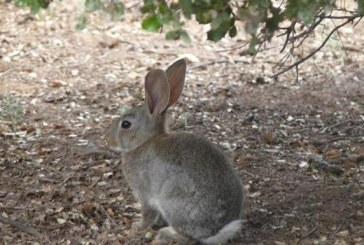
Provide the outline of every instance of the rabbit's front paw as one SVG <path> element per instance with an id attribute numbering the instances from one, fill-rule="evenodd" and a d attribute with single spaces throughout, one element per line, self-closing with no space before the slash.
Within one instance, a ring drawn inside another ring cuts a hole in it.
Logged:
<path id="1" fill-rule="evenodd" d="M 182 235 L 177 232 L 170 226 L 160 229 L 155 239 L 157 243 L 162 245 L 167 244 L 168 244 L 171 242 L 176 242 L 179 244 L 183 245 L 187 245 L 196 244 L 196 241 L 192 239 L 186 237 Z"/>
<path id="2" fill-rule="evenodd" d="M 144 220 L 145 219 L 142 219 L 138 221 L 133 223 L 132 225 L 132 229 L 139 231 L 147 230 L 147 229 L 151 226 L 147 224 Z"/>
<path id="3" fill-rule="evenodd" d="M 147 230 L 153 228 L 151 227 L 155 225 L 158 227 L 164 226 L 167 224 L 166 223 L 163 218 L 159 213 L 159 212 L 146 205 L 142 206 L 142 219 L 137 222 L 132 224 L 132 228 L 134 228 L 140 230 Z"/>

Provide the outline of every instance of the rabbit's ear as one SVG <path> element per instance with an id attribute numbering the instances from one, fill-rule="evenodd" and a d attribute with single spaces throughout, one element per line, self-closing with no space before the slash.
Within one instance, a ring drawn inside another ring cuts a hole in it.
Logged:
<path id="1" fill-rule="evenodd" d="M 168 106 L 169 98 L 170 97 L 169 92 L 169 87 L 166 74 L 163 70 L 159 69 L 149 71 L 145 78 L 145 96 L 146 104 L 148 111 L 152 114 L 159 113 L 159 114 L 166 110 Z"/>
<path id="2" fill-rule="evenodd" d="M 170 89 L 170 93 L 168 107 L 175 103 L 179 97 L 181 95 L 184 84 L 187 64 L 185 59 L 179 59 L 169 66 L 166 70 L 166 74 L 167 76 Z"/>

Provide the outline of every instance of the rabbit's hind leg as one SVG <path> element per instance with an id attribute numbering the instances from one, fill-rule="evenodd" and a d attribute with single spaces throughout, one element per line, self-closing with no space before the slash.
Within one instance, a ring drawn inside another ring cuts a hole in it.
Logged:
<path id="1" fill-rule="evenodd" d="M 161 229 L 160 229 L 156 238 L 159 244 L 168 244 L 168 243 L 173 241 L 178 243 L 180 245 L 185 245 L 198 244 L 198 242 L 193 239 L 190 238 L 178 233 L 177 231 L 170 226 L 169 226 Z"/>

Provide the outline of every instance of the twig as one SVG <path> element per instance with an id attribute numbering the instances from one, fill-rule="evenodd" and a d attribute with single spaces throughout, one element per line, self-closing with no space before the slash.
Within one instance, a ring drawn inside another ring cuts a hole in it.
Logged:
<path id="1" fill-rule="evenodd" d="M 73 176 L 70 175 L 66 177 L 62 182 L 58 184 L 60 186 L 64 184 L 69 180 L 75 176 Z"/>
<path id="2" fill-rule="evenodd" d="M 88 188 L 91 189 L 97 185 L 97 183 L 101 180 L 103 176 L 101 175 L 99 175 L 95 181 L 90 185 L 89 184 Z"/>
<path id="3" fill-rule="evenodd" d="M 290 43 L 291 42 L 297 41 L 296 40 L 301 38 L 306 39 L 309 34 L 313 32 L 312 31 L 325 19 L 321 16 L 319 16 L 319 20 L 308 27 L 306 30 L 299 34 L 295 36 L 290 39 Z"/>
<path id="4" fill-rule="evenodd" d="M 342 48 L 346 51 L 353 52 L 364 53 L 364 51 L 362 49 L 354 47 L 349 46 L 345 46 Z"/>
<path id="5" fill-rule="evenodd" d="M 339 16 L 333 16 L 329 15 L 324 17 L 327 19 L 346 19 L 354 17 L 352 16 L 347 15 Z"/>
<path id="6" fill-rule="evenodd" d="M 0 77 L 3 77 L 4 76 L 11 71 L 12 71 L 15 69 L 5 68 L 1 70 L 0 71 Z"/>
<path id="7" fill-rule="evenodd" d="M 245 174 L 255 178 L 257 176 L 245 170 L 240 170 L 241 172 Z"/>
<path id="8" fill-rule="evenodd" d="M 258 54 L 261 50 L 262 49 L 262 45 L 265 45 L 265 42 L 261 41 L 258 41 L 259 44 L 257 49 L 255 53 L 252 58 L 252 61 L 253 63 Z"/>
<path id="9" fill-rule="evenodd" d="M 281 71 L 271 76 L 271 78 L 275 78 L 284 73 L 290 70 L 294 67 L 298 66 L 305 61 L 310 58 L 314 55 L 325 46 L 328 41 L 333 34 L 339 29 L 345 25 L 353 21 L 353 20 L 358 17 L 355 17 L 351 18 L 339 25 L 334 28 L 333 29 L 328 35 L 321 45 L 308 55 L 291 65 L 290 65 Z"/>
<path id="10" fill-rule="evenodd" d="M 75 68 L 83 65 L 87 63 L 91 58 L 91 56 L 87 57 L 85 57 L 87 58 L 82 61 L 78 63 L 65 65 L 58 67 L 62 69 L 69 68 Z"/>
<path id="11" fill-rule="evenodd" d="M 218 52 L 216 53 L 223 52 L 237 50 L 242 48 L 250 44 L 248 43 L 250 42 L 247 42 L 243 43 L 243 44 L 236 47 L 223 49 L 215 51 Z"/>
<path id="12" fill-rule="evenodd" d="M 291 56 L 292 50 L 291 48 L 286 54 L 284 54 L 277 64 L 273 66 L 274 71 L 276 68 L 280 69 Z"/>
<path id="13" fill-rule="evenodd" d="M 42 238 L 43 237 L 35 228 L 31 227 L 28 225 L 24 223 L 21 223 L 19 222 L 6 217 L 0 214 L 0 220 L 1 222 L 12 226 L 20 230 L 36 237 Z"/>
<path id="14" fill-rule="evenodd" d="M 341 12 L 348 13 L 352 14 L 350 15 L 357 14 L 357 11 L 350 10 L 341 8 L 340 6 L 340 8 L 336 7 L 335 7 L 332 9 L 336 12 Z"/>
<path id="15" fill-rule="evenodd" d="M 101 207 L 102 210 L 107 217 L 114 226 L 117 226 L 117 224 L 114 219 L 110 216 L 105 208 L 106 207 Z"/>
<path id="16" fill-rule="evenodd" d="M 301 46 L 309 36 L 315 30 L 317 26 L 319 26 L 324 19 L 325 18 L 321 17 L 320 18 L 317 22 L 312 25 L 304 32 L 294 37 L 294 39 L 290 41 L 293 43 L 295 49 Z M 294 45 L 294 42 L 300 38 L 302 38 L 301 39 L 298 44 L 299 45 Z M 304 35 L 301 35 L 302 34 Z"/>
<path id="17" fill-rule="evenodd" d="M 300 238 L 297 242 L 296 245 L 298 244 L 303 240 L 310 236 L 317 231 L 318 227 L 316 225 L 314 228 L 305 235 L 301 237 Z"/>
<path id="18" fill-rule="evenodd" d="M 24 207 L 14 206 L 2 206 L 1 205 L 0 210 L 12 209 L 13 210 L 24 210 L 25 208 Z"/>
<path id="19" fill-rule="evenodd" d="M 296 76 L 296 80 L 295 78 L 296 85 L 299 81 L 299 71 L 298 66 L 299 65 L 295 66 Z"/>
<path id="20" fill-rule="evenodd" d="M 353 120 L 351 119 L 347 119 L 343 121 L 341 121 L 330 126 L 324 128 L 321 132 L 322 133 L 323 133 L 328 130 L 330 130 L 341 125 L 346 123 L 353 122 Z"/>
<path id="21" fill-rule="evenodd" d="M 242 63 L 249 64 L 249 62 L 248 61 L 238 60 L 214 60 L 216 61 L 212 61 L 204 63 L 203 63 L 193 66 L 190 68 L 189 68 L 190 70 L 197 69 L 199 68 L 208 66 L 216 64 L 225 63 Z"/>
<path id="22" fill-rule="evenodd" d="M 335 228 L 334 234 L 337 234 L 341 228 L 342 224 L 340 223 L 336 229 Z"/>
<path id="23" fill-rule="evenodd" d="M 357 22 L 353 24 L 353 27 L 356 27 L 358 23 L 362 20 L 363 16 L 360 16 Z"/>
<path id="24" fill-rule="evenodd" d="M 309 34 L 319 25 L 320 25 L 323 20 L 328 19 L 346 19 L 351 20 L 348 22 L 352 21 L 357 18 L 361 18 L 359 20 L 359 22 L 362 17 L 358 14 L 353 14 L 353 16 L 332 16 L 330 15 L 326 16 L 322 13 L 318 15 L 315 17 L 320 19 L 319 20 L 315 22 L 306 29 L 306 30 L 299 34 L 291 38 L 290 42 L 294 42 L 294 41 L 303 37 L 305 37 L 302 39 L 306 39 Z M 299 45 L 298 45 L 299 47 L 302 43 L 302 40 Z"/>
<path id="25" fill-rule="evenodd" d="M 127 10 L 129 10 L 141 4 L 143 1 L 138 1 L 132 4 L 132 5 L 127 7 Z"/>
<path id="26" fill-rule="evenodd" d="M 345 45 L 341 36 L 339 32 L 337 32 L 338 37 L 341 43 L 342 47 L 346 46 Z M 336 26 L 336 24 L 334 20 L 332 18 L 331 20 L 334 26 Z M 344 49 L 342 50 L 344 51 L 346 56 L 348 56 L 348 52 Z"/>
<path id="27" fill-rule="evenodd" d="M 40 169 L 42 169 L 42 168 L 54 173 L 58 174 L 59 176 L 63 177 L 65 176 L 64 173 L 63 173 L 60 171 L 50 166 L 38 164 L 39 163 L 31 163 L 33 164 L 28 166 L 31 167 L 36 167 Z"/>
<path id="28" fill-rule="evenodd" d="M 282 48 L 280 51 L 281 54 L 285 49 L 290 39 L 290 36 L 292 32 L 293 31 L 296 24 L 296 21 L 293 21 L 291 25 L 288 27 L 286 33 L 285 31 L 286 38 Z"/>

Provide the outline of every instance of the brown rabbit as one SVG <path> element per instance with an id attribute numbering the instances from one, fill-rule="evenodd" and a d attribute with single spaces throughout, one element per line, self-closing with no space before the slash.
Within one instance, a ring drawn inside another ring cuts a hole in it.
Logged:
<path id="1" fill-rule="evenodd" d="M 141 229 L 150 229 L 153 224 L 164 222 L 167 226 L 159 230 L 157 240 L 162 243 L 173 241 L 183 244 L 199 243 L 206 244 L 222 244 L 232 238 L 240 231 L 242 224 L 241 218 L 243 210 L 243 193 L 242 184 L 231 163 L 221 149 L 207 139 L 203 137 L 188 133 L 169 133 L 166 123 L 166 114 L 168 108 L 177 101 L 182 91 L 184 83 L 186 70 L 186 62 L 183 58 L 170 65 L 166 71 L 159 69 L 152 70 L 145 76 L 145 105 L 132 109 L 113 122 L 107 133 L 107 140 L 110 148 L 122 153 L 122 167 L 123 173 L 136 199 L 141 203 L 142 211 L 142 220 L 137 224 Z"/>

